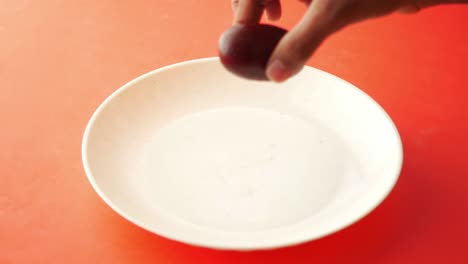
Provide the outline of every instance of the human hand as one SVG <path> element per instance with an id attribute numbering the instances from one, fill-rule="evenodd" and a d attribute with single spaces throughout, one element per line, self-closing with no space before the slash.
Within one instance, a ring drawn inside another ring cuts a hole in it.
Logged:
<path id="1" fill-rule="evenodd" d="M 308 7 L 303 17 L 296 26 L 283 37 L 274 50 L 267 64 L 266 74 L 270 80 L 278 82 L 284 81 L 299 72 L 310 57 L 317 48 L 329 35 L 346 26 L 353 23 L 370 18 L 383 16 L 396 11 L 407 13 L 415 12 L 427 6 L 444 3 L 466 3 L 468 0 L 298 0 L 305 3 Z M 281 7 L 280 0 L 231 0 L 234 13 L 234 23 L 245 24 L 254 24 L 259 22 L 264 12 L 270 20 L 278 20 L 281 16 Z"/>

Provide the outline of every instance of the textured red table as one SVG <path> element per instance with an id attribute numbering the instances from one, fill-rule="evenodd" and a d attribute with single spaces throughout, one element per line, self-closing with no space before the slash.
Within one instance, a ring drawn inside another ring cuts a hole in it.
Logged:
<path id="1" fill-rule="evenodd" d="M 90 116 L 105 97 L 129 80 L 153 69 L 179 61 L 216 55 L 217 38 L 231 23 L 230 5 L 228 0 L 143 1 L 103 0 L 98 1 L 5 0 L 0 3 L 0 264 L 34 263 L 336 263 L 468 263 L 468 226 L 468 6 L 433 7 L 413 16 L 396 15 L 351 26 L 328 39 L 308 64 L 328 71 L 353 83 L 375 98 L 390 114 L 399 128 L 404 145 L 405 159 L 400 181 L 385 202 L 368 216 L 352 226 L 331 236 L 299 246 L 272 251 L 239 253 L 196 248 L 168 240 L 140 229 L 117 215 L 100 200 L 87 181 L 81 165 L 80 147 L 83 130 Z M 301 15 L 304 8 L 295 1 L 287 1 L 284 18 L 279 24 L 289 29 Z"/>

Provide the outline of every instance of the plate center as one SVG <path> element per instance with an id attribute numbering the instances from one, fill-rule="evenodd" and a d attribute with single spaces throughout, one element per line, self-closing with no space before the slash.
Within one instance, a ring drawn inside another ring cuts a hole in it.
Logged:
<path id="1" fill-rule="evenodd" d="M 174 121 L 152 133 L 152 139 L 142 144 L 140 154 L 137 158 L 136 170 L 132 171 L 133 185 L 148 209 L 195 225 L 231 231 L 247 231 L 269 229 L 295 223 L 319 212 L 334 198 L 342 181 L 346 160 L 350 154 L 341 142 L 330 130 L 319 123 L 308 121 L 289 115 L 262 109 L 242 107 L 216 109 L 192 114 Z"/>

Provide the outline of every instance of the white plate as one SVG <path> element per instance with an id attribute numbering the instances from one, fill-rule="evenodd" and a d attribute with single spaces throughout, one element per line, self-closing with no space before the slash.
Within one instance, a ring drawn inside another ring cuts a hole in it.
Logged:
<path id="1" fill-rule="evenodd" d="M 317 69 L 307 67 L 297 76 L 283 84 L 249 81 L 236 77 L 224 70 L 217 58 L 207 58 L 175 64 L 146 74 L 126 84 L 107 99 L 93 115 L 85 131 L 82 148 L 84 168 L 93 187 L 104 201 L 122 216 L 139 226 L 162 236 L 194 245 L 222 249 L 248 250 L 282 247 L 316 239 L 342 229 L 363 217 L 376 207 L 389 193 L 398 179 L 402 163 L 402 145 L 396 128 L 382 108 L 363 92 L 345 81 Z"/>

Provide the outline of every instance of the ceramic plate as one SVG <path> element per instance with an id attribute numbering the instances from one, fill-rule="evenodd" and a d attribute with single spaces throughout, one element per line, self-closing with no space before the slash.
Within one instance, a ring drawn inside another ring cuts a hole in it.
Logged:
<path id="1" fill-rule="evenodd" d="M 104 101 L 91 118 L 85 132 L 82 147 L 83 163 L 89 180 L 96 191 L 107 204 L 122 216 L 139 226 L 164 237 L 193 245 L 221 249 L 247 250 L 276 248 L 313 240 L 343 229 L 372 211 L 389 193 L 398 179 L 402 163 L 402 146 L 396 127 L 382 108 L 361 90 L 335 76 L 308 66 L 297 76 L 282 84 L 245 80 L 232 75 L 224 69 L 217 58 L 206 58 L 171 65 L 146 74 L 126 84 Z"/>

